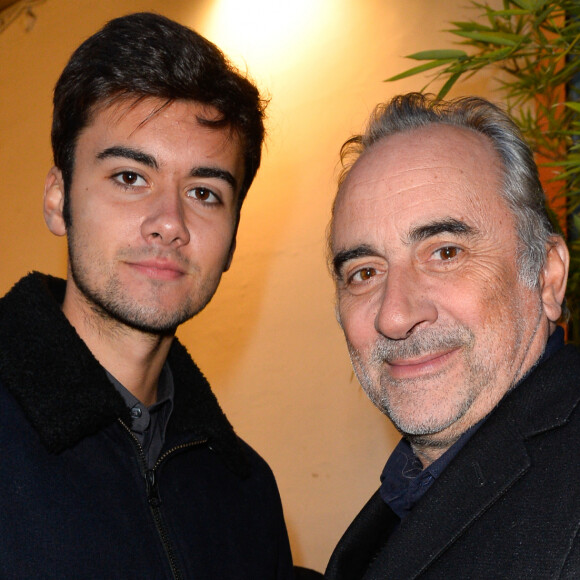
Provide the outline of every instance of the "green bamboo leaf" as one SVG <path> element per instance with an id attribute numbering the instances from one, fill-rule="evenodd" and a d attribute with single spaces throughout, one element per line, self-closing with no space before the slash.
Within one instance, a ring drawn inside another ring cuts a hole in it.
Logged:
<path id="1" fill-rule="evenodd" d="M 580 102 L 565 102 L 564 105 L 568 108 L 576 112 L 580 113 Z"/>
<path id="2" fill-rule="evenodd" d="M 494 10 L 489 13 L 493 16 L 506 17 L 526 15 L 529 14 L 529 10 L 523 9 L 506 9 L 504 10 Z"/>
<path id="3" fill-rule="evenodd" d="M 440 90 L 437 96 L 441 99 L 445 98 L 445 97 L 449 91 L 455 83 L 461 76 L 462 72 L 457 72 L 451 75 L 444 85 Z"/>
<path id="4" fill-rule="evenodd" d="M 490 27 L 471 21 L 467 22 L 463 21 L 452 21 L 451 23 L 457 28 L 463 30 L 480 31 L 484 32 L 485 31 L 493 31 Z"/>
<path id="5" fill-rule="evenodd" d="M 568 160 L 563 160 L 559 162 L 554 162 L 555 167 L 556 166 L 561 166 L 565 168 L 570 168 L 565 170 L 568 171 L 572 174 L 580 172 L 579 160 L 574 161 Z"/>
<path id="6" fill-rule="evenodd" d="M 526 39 L 518 35 L 506 33 L 497 33 L 493 32 L 485 33 L 462 31 L 450 31 L 455 35 L 471 39 L 476 41 L 504 46 L 516 46 Z"/>
<path id="7" fill-rule="evenodd" d="M 468 56 L 466 52 L 461 50 L 449 49 L 442 49 L 438 50 L 437 49 L 433 50 L 429 50 L 417 52 L 407 56 L 406 58 L 417 60 L 432 60 L 451 59 L 455 59 L 464 58 Z"/>
<path id="8" fill-rule="evenodd" d="M 480 57 L 471 57 L 475 61 L 480 60 L 486 64 L 490 64 L 496 61 L 502 61 L 515 49 L 511 46 L 507 46 L 486 53 Z"/>
<path id="9" fill-rule="evenodd" d="M 537 11 L 542 9 L 546 5 L 547 0 L 510 0 L 521 8 L 527 11 Z"/>
<path id="10" fill-rule="evenodd" d="M 558 180 L 567 180 L 575 175 L 578 172 L 570 171 L 566 171 L 559 173 L 555 179 Z"/>
<path id="11" fill-rule="evenodd" d="M 406 78 L 437 67 L 447 64 L 454 61 L 454 59 L 440 59 L 442 60 L 437 60 L 414 67 L 394 76 L 387 79 L 383 82 L 390 82 Z"/>

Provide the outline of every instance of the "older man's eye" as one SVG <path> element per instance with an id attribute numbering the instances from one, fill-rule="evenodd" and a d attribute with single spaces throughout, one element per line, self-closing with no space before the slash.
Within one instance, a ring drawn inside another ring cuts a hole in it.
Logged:
<path id="1" fill-rule="evenodd" d="M 452 260 L 458 256 L 462 249 L 456 247 L 450 246 L 451 247 L 446 247 L 438 249 L 435 254 L 438 258 L 444 261 Z"/>
<path id="2" fill-rule="evenodd" d="M 355 283 L 360 282 L 364 282 L 370 279 L 376 275 L 376 270 L 371 267 L 368 267 L 357 270 L 350 278 L 350 281 Z"/>

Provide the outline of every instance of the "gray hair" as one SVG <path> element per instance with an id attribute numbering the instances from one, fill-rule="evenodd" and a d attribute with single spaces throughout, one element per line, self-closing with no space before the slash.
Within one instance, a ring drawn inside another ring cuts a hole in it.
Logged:
<path id="1" fill-rule="evenodd" d="M 476 97 L 464 97 L 448 101 L 438 100 L 431 96 L 417 93 L 396 96 L 388 103 L 378 105 L 373 112 L 365 133 L 352 137 L 341 148 L 341 158 L 344 168 L 338 182 L 341 186 L 357 159 L 376 142 L 389 136 L 438 123 L 470 129 L 487 137 L 491 142 L 503 165 L 503 184 L 500 193 L 507 203 L 515 219 L 519 243 L 517 260 L 520 280 L 531 289 L 537 287 L 540 272 L 545 263 L 548 245 L 555 231 L 547 213 L 544 193 L 532 152 L 515 123 L 503 110 L 485 99 Z"/>

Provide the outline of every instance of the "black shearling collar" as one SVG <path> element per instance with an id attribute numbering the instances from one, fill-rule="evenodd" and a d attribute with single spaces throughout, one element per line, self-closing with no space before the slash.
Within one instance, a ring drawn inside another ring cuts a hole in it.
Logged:
<path id="1" fill-rule="evenodd" d="M 64 298 L 65 280 L 34 272 L 19 281 L 0 301 L 0 380 L 18 401 L 28 419 L 49 451 L 55 454 L 73 446 L 83 438 L 99 431 L 119 418 L 130 424 L 129 412 L 122 398 L 108 379 L 104 370 L 63 314 L 60 306 Z M 169 428 L 181 433 L 190 433 L 193 437 L 208 438 L 210 443 L 236 471 L 245 471 L 246 464 L 237 438 L 213 394 L 207 381 L 178 340 L 174 339 L 168 358 L 175 382 L 175 405 Z"/>

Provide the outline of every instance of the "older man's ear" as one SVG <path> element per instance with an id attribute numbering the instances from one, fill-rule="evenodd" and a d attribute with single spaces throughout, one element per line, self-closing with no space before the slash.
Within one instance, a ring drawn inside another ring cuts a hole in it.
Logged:
<path id="1" fill-rule="evenodd" d="M 540 276 L 540 284 L 543 307 L 545 313 L 549 321 L 554 324 L 558 321 L 562 313 L 562 302 L 564 301 L 569 265 L 569 253 L 565 241 L 559 236 L 553 236 L 548 244 L 548 248 L 545 265 Z"/>

